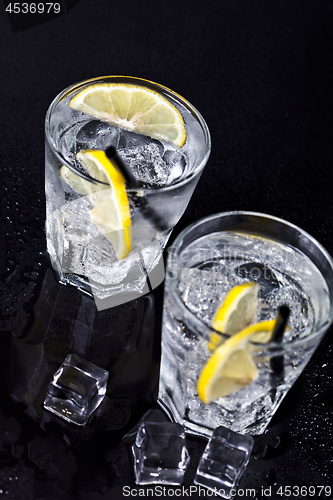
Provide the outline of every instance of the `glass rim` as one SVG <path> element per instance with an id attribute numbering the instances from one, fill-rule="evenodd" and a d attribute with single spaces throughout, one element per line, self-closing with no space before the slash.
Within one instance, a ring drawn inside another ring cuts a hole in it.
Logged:
<path id="1" fill-rule="evenodd" d="M 310 240 L 320 251 L 327 260 L 331 268 L 332 275 L 333 277 L 333 258 L 321 244 L 313 237 L 308 233 L 294 224 L 281 218 L 258 212 L 248 211 L 231 211 L 227 212 L 220 212 L 200 219 L 192 223 L 182 230 L 169 248 L 174 248 L 176 253 L 176 257 L 179 257 L 179 250 L 185 236 L 191 232 L 197 227 L 209 221 L 235 215 L 241 215 L 258 217 L 263 217 L 270 220 L 278 222 L 295 230 Z M 273 342 L 264 343 L 250 342 L 250 344 L 263 351 L 269 351 L 273 349 L 277 352 L 278 349 L 284 351 L 291 347 L 293 348 L 309 343 L 317 337 L 321 337 L 333 322 L 333 307 L 331 303 L 330 312 L 325 322 L 315 329 L 306 337 L 293 339 L 281 343 Z M 203 321 L 186 306 L 181 297 L 175 284 L 177 279 L 170 278 L 170 273 L 169 260 L 171 259 L 170 254 L 167 259 L 166 276 L 168 279 L 169 289 L 177 304 L 180 308 L 186 310 L 186 312 L 198 329 L 198 331 L 205 331 L 213 333 L 217 333 L 227 339 L 231 337 L 231 335 L 219 332 Z"/>
<path id="2" fill-rule="evenodd" d="M 145 193 L 162 192 L 172 190 L 182 186 L 186 184 L 201 174 L 209 158 L 211 150 L 211 136 L 206 122 L 199 111 L 187 100 L 177 93 L 167 87 L 152 81 L 143 78 L 121 75 L 110 75 L 106 76 L 102 76 L 89 79 L 78 82 L 67 87 L 56 96 L 50 104 L 45 117 L 45 134 L 49 145 L 53 153 L 62 164 L 67 166 L 70 170 L 75 170 L 75 167 L 66 160 L 60 153 L 52 137 L 50 128 L 51 118 L 55 109 L 59 102 L 75 89 L 79 89 L 91 84 L 108 80 L 118 79 L 131 82 L 136 82 L 140 85 L 157 90 L 162 91 L 167 95 L 170 94 L 174 98 L 185 106 L 197 120 L 200 124 L 205 138 L 206 150 L 201 162 L 190 172 L 184 177 L 177 181 L 165 186 L 157 187 L 156 186 L 139 188 L 130 188 L 126 190 L 130 193 L 133 192 L 135 193 L 139 191 Z"/>

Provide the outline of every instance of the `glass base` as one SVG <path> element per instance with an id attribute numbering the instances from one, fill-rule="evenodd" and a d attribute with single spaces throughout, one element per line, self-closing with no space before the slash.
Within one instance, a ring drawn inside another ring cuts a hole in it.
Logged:
<path id="1" fill-rule="evenodd" d="M 210 428 L 205 422 L 205 427 L 202 425 L 186 418 L 186 416 L 181 416 L 176 407 L 171 399 L 162 395 L 160 390 L 159 396 L 157 401 L 160 406 L 172 421 L 179 423 L 183 425 L 187 434 L 203 437 L 209 439 L 211 436 L 215 428 L 219 426 L 224 426 L 240 434 L 256 436 L 264 433 L 274 415 L 288 391 L 290 387 L 287 387 L 285 390 L 277 392 L 268 412 L 264 413 L 263 417 L 252 422 L 240 429 L 238 424 L 237 429 L 229 422 L 223 419 L 221 415 L 219 417 L 216 421 L 211 422 L 212 426 Z M 266 407 L 263 405 L 263 412 Z"/>
<path id="2" fill-rule="evenodd" d="M 136 299 L 145 295 L 161 284 L 164 279 L 164 263 L 162 254 L 160 254 L 153 264 L 149 274 L 144 270 L 140 273 L 136 272 L 127 274 L 122 281 L 106 284 L 98 283 L 82 275 L 59 271 L 59 266 L 52 262 L 58 280 L 61 284 L 73 286 L 83 293 L 95 299 L 96 305 L 98 310 L 102 310 L 116 306 Z"/>

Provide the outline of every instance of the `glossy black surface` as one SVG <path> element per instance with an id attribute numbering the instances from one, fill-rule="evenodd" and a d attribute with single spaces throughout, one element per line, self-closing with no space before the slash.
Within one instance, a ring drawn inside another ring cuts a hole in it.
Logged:
<path id="1" fill-rule="evenodd" d="M 133 435 L 120 442 L 147 410 L 153 408 L 156 395 L 163 285 L 147 298 L 111 320 L 96 314 L 89 299 L 53 282 L 45 254 L 44 139 L 44 117 L 51 100 L 68 85 L 92 77 L 113 74 L 124 74 L 150 79 L 173 89 L 193 103 L 206 119 L 212 135 L 212 154 L 190 203 L 169 242 L 191 222 L 218 211 L 251 210 L 279 216 L 303 228 L 333 253 L 332 151 L 333 41 L 333 0 L 307 1 L 225 0 L 221 2 L 177 2 L 80 0 L 71 10 L 44 24 L 13 33 L 3 3 L 0 9 L 0 106 L 1 228 L 0 439 L 0 499 L 17 500 L 94 500 L 126 498 L 124 487 L 135 488 L 129 446 Z M 243 489 L 236 498 L 287 498 L 289 486 L 292 498 L 330 498 L 320 486 L 333 486 L 332 473 L 333 430 L 332 333 L 330 329 L 306 369 L 280 407 L 266 433 L 256 438 L 253 455 L 239 486 Z M 107 368 L 119 359 L 114 386 L 88 426 L 81 428 L 65 425 L 42 412 L 41 403 L 48 378 L 70 349 Z M 189 492 L 205 441 L 188 439 L 191 463 L 185 478 L 183 497 Z M 120 329 L 126 328 L 130 348 L 124 351 Z M 118 332 L 117 342 L 112 345 L 110 332 Z M 190 498 L 204 498 L 193 491 Z"/>

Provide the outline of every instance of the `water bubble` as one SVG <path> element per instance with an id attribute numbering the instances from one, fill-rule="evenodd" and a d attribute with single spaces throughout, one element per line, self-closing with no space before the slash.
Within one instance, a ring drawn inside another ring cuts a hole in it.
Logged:
<path id="1" fill-rule="evenodd" d="M 326 391 L 323 396 L 322 395 L 321 402 L 322 404 L 331 408 L 333 408 L 333 389 L 329 389 L 331 390 Z"/>

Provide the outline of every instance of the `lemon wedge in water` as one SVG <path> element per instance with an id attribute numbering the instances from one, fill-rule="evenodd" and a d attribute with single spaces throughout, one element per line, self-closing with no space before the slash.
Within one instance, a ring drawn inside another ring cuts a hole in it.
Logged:
<path id="1" fill-rule="evenodd" d="M 256 378 L 258 370 L 248 350 L 250 341 L 255 342 L 264 343 L 268 342 L 271 338 L 275 324 L 275 320 L 270 320 L 251 325 L 230 337 L 217 347 L 205 365 L 198 380 L 197 388 L 200 399 L 207 404 L 215 399 L 229 395 L 251 383 Z"/>
<path id="2" fill-rule="evenodd" d="M 233 287 L 228 294 L 222 304 L 218 307 L 216 312 L 212 319 L 211 325 L 214 330 L 226 334 L 233 335 L 251 324 L 255 322 L 256 315 L 258 304 L 258 298 L 259 284 L 252 282 L 247 282 L 240 285 Z M 213 333 L 210 340 L 209 347 L 210 350 L 214 350 L 222 342 L 223 337 L 217 333 Z"/>
<path id="3" fill-rule="evenodd" d="M 114 166 L 103 151 L 91 150 L 87 150 L 78 152 L 77 158 L 90 176 L 101 182 L 97 183 L 90 182 L 82 178 L 77 174 L 64 165 L 61 169 L 60 176 L 73 190 L 82 195 L 88 195 L 94 207 L 90 212 L 91 219 L 113 246 L 117 259 L 121 260 L 128 256 L 131 250 L 131 217 L 124 176 Z"/>

